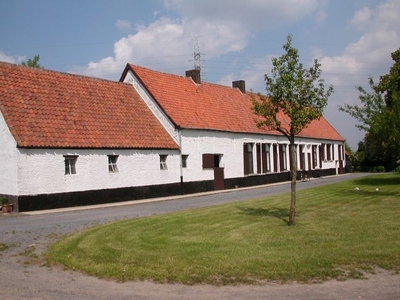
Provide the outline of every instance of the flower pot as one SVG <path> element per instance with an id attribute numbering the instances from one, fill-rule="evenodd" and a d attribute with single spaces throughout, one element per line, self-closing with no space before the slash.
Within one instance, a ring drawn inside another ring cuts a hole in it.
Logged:
<path id="1" fill-rule="evenodd" d="M 9 213 L 13 211 L 13 204 L 8 204 L 6 205 L 2 205 L 2 212 L 5 213 Z"/>

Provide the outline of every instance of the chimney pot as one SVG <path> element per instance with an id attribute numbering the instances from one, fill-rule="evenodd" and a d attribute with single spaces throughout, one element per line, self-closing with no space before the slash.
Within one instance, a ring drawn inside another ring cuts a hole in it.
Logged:
<path id="1" fill-rule="evenodd" d="M 201 84 L 201 70 L 199 69 L 194 69 L 186 71 L 186 77 L 191 77 L 193 81 L 197 84 Z"/>
<path id="2" fill-rule="evenodd" d="M 246 93 L 245 82 L 244 80 L 237 80 L 232 82 L 232 86 L 233 88 L 237 88 L 244 94 Z"/>

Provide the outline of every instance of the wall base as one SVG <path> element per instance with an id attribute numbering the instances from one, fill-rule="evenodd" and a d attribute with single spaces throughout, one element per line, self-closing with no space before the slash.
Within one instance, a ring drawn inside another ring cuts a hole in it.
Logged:
<path id="1" fill-rule="evenodd" d="M 51 194 L 30 195 L 18 196 L 8 196 L 12 203 L 14 203 L 14 210 L 21 212 L 71 207 L 100 204 L 128 201 L 146 199 L 184 194 L 190 194 L 211 191 L 214 189 L 214 182 L 210 179 L 209 181 L 187 182 L 179 182 L 170 184 L 111 189 L 98 190 Z M 285 172 L 281 173 L 275 173 L 235 178 L 225 179 L 225 189 L 230 189 L 268 184 L 280 182 L 290 181 L 290 172 Z M 317 170 L 311 171 L 313 177 L 319 177 L 337 174 L 335 169 L 329 169 L 327 170 Z"/>

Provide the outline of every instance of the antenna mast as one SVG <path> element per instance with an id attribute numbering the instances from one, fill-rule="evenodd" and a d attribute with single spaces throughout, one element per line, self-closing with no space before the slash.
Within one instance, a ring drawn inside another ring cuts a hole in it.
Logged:
<path id="1" fill-rule="evenodd" d="M 194 52 L 194 69 L 197 70 L 201 70 L 201 55 L 198 42 L 198 37 L 197 35 L 195 39 Z"/>

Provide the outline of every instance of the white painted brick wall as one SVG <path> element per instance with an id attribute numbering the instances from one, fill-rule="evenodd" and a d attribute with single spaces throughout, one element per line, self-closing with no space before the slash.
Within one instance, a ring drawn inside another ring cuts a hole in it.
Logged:
<path id="1" fill-rule="evenodd" d="M 0 112 L 0 194 L 16 195 L 18 194 L 17 181 L 17 168 L 18 152 L 16 146 L 16 142 L 6 124 L 2 114 Z"/>
<path id="2" fill-rule="evenodd" d="M 155 151 L 147 150 L 68 150 L 21 149 L 19 164 L 19 168 L 18 183 L 20 195 L 27 195 L 55 193 L 127 187 L 143 186 L 153 184 L 162 184 L 179 182 L 179 156 L 178 151 L 166 150 Z M 64 155 L 78 155 L 76 166 L 77 174 L 65 175 Z M 108 166 L 108 155 L 119 155 L 117 162 L 118 169 L 118 173 L 109 173 Z M 168 154 L 167 162 L 168 170 L 160 170 L 159 163 L 160 161 L 159 154 Z"/>

